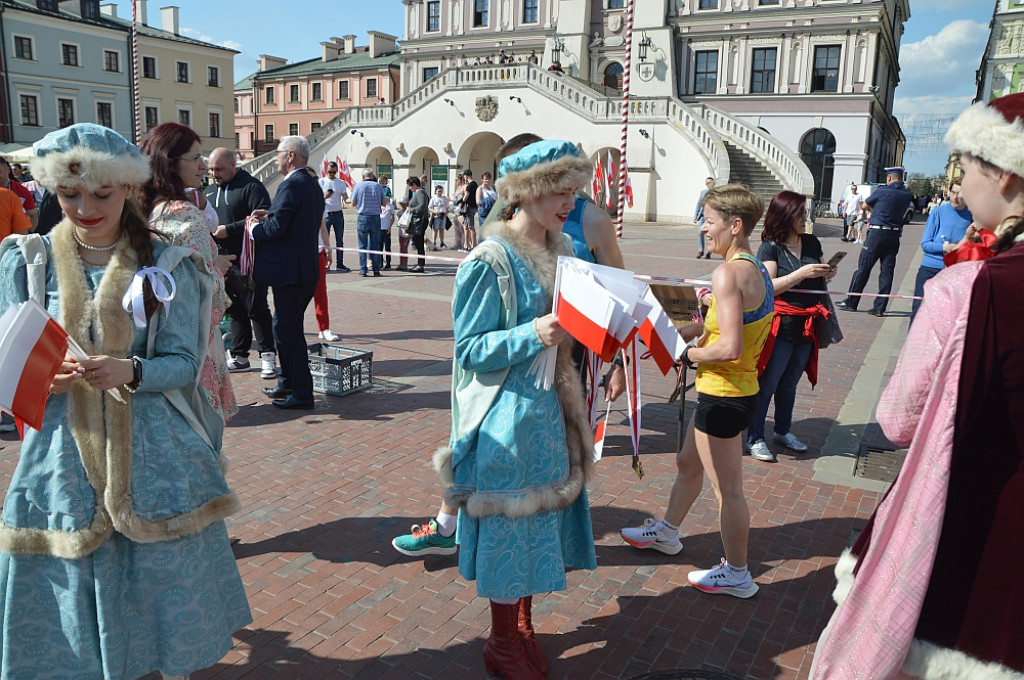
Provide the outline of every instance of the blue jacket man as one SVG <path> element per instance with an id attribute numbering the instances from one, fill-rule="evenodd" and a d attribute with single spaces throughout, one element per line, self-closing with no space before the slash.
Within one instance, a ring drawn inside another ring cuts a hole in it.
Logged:
<path id="1" fill-rule="evenodd" d="M 278 349 L 281 371 L 276 388 L 264 388 L 264 392 L 273 399 L 273 406 L 285 409 L 313 409 L 312 378 L 308 364 L 307 351 L 303 328 L 305 310 L 313 296 L 319 276 L 318 249 L 318 236 L 325 205 L 323 195 L 316 180 L 305 171 L 309 152 L 307 141 L 301 136 L 286 136 L 281 139 L 277 151 L 278 170 L 285 178 L 279 187 L 269 211 L 256 211 L 252 214 L 261 222 L 251 230 L 256 244 L 253 276 L 257 284 L 271 286 L 274 302 L 273 333 Z"/>
<path id="2" fill-rule="evenodd" d="M 943 255 L 955 249 L 964 236 L 973 219 L 972 215 L 961 195 L 960 181 L 955 180 L 950 185 L 949 200 L 930 212 L 922 238 L 921 245 L 924 255 L 916 278 L 914 295 L 921 298 L 924 294 L 924 284 L 939 273 L 945 266 Z M 912 305 L 912 321 L 920 306 L 921 300 L 915 299 Z"/>
<path id="3" fill-rule="evenodd" d="M 879 294 L 868 313 L 879 317 L 884 316 L 888 302 L 888 295 L 891 291 L 895 267 L 903 225 L 903 217 L 914 197 L 905 187 L 903 181 L 904 169 L 900 167 L 886 168 L 886 186 L 875 189 L 864 202 L 870 212 L 870 228 L 859 258 L 857 270 L 853 273 L 849 293 L 862 293 L 875 262 L 881 261 L 878 289 Z M 860 295 L 849 295 L 846 299 L 836 304 L 837 308 L 856 311 L 860 300 Z"/>

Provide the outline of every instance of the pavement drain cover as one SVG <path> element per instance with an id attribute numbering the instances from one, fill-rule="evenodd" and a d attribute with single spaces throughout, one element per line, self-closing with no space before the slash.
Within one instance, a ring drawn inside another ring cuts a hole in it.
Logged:
<path id="1" fill-rule="evenodd" d="M 683 669 L 677 670 L 658 671 L 635 676 L 628 680 L 742 680 L 737 676 L 713 671 L 694 669 Z"/>
<path id="2" fill-rule="evenodd" d="M 869 479 L 886 482 L 893 482 L 902 466 L 907 454 L 907 449 L 885 450 L 864 445 L 859 452 L 856 470 L 856 476 Z"/>

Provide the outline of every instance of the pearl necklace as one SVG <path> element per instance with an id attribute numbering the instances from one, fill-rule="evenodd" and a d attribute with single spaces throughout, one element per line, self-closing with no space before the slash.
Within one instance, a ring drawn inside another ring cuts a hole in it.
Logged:
<path id="1" fill-rule="evenodd" d="M 78 246 L 89 251 L 106 252 L 115 249 L 120 240 L 120 236 L 111 244 L 104 246 L 93 246 L 82 241 L 77 233 L 77 227 L 73 227 L 72 231 L 73 237 Z"/>

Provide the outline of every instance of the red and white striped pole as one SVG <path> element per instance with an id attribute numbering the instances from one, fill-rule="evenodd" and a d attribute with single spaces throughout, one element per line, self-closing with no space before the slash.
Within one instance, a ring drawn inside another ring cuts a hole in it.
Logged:
<path id="1" fill-rule="evenodd" d="M 622 237 L 623 214 L 625 205 L 625 186 L 627 139 L 629 112 L 629 99 L 631 68 L 632 44 L 635 0 L 629 0 L 626 17 L 625 56 L 621 114 L 622 122 L 620 138 L 619 169 L 617 183 L 618 198 L 616 220 L 616 235 L 618 239 Z"/>
<path id="2" fill-rule="evenodd" d="M 135 144 L 139 143 L 142 135 L 140 109 L 139 74 L 138 53 L 137 23 L 138 19 L 137 0 L 132 0 L 132 17 L 131 38 L 132 60 L 132 76 L 133 98 Z"/>

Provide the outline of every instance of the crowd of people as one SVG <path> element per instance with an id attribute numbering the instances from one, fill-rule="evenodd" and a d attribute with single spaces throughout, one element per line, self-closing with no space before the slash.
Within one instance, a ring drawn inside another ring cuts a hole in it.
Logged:
<path id="1" fill-rule="evenodd" d="M 226 148 L 204 157 L 196 132 L 174 122 L 150 129 L 138 148 L 110 129 L 83 123 L 50 133 L 35 145 L 31 181 L 55 198 L 63 215 L 45 234 L 33 233 L 29 202 L 13 192 L 0 245 L 0 309 L 31 299 L 43 306 L 86 351 L 87 359 L 66 356 L 53 380 L 42 428 L 26 431 L 0 520 L 0 672 L 6 677 L 38 677 L 40 641 L 47 642 L 47 677 L 183 678 L 216 662 L 233 644 L 231 633 L 252 621 L 224 519 L 240 507 L 224 476 L 223 429 L 237 409 L 229 373 L 247 370 L 254 339 L 274 407 L 289 410 L 315 407 L 302 319 L 314 299 L 320 340 L 331 341 L 325 283 L 336 243 L 343 248 L 344 206 L 356 210 L 360 275 L 378 277 L 391 266 L 389 241 L 392 225 L 399 225 L 399 270 L 408 269 L 408 247 L 416 248 L 415 272 L 424 272 L 428 227 L 432 246 L 467 250 L 453 281 L 452 436 L 434 455 L 442 496 L 438 516 L 392 542 L 398 552 L 411 555 L 458 553 L 459 571 L 490 604 L 491 630 L 482 650 L 485 669 L 509 680 L 543 680 L 551 665 L 533 630 L 533 597 L 566 588 L 566 569 L 597 567 L 586 485 L 593 477 L 593 433 L 586 415 L 580 348 L 551 312 L 557 258 L 564 255 L 621 268 L 623 262 L 608 214 L 578 194 L 592 172 L 573 142 L 520 135 L 498 150 L 498 179 L 464 170 L 452 190 L 411 175 L 400 198 L 368 167 L 352 189 L 339 180 L 335 164 L 318 180 L 304 137 L 281 138 L 276 155 L 282 181 L 273 200 Z M 887 437 L 909 448 L 907 462 L 855 545 L 839 560 L 836 610 L 816 649 L 813 678 L 902 677 L 1011 678 L 1024 671 L 1017 624 L 1024 598 L 1006 574 L 1024 568 L 1018 520 L 1023 511 L 1024 332 L 1018 319 L 1024 246 L 1024 93 L 974 106 L 957 119 L 947 138 L 963 155 L 964 176 L 950 187 L 950 200 L 929 214 L 917 287 L 923 296 L 878 414 Z M 792 433 L 795 392 L 803 374 L 816 384 L 820 349 L 842 338 L 827 291 L 838 261 L 824 262 L 821 241 L 806 231 L 807 197 L 783 190 L 767 206 L 754 190 L 709 179 L 698 206 L 701 257 L 720 256 L 700 321 L 683 327 L 680 363 L 696 371 L 696 398 L 664 513 L 619 533 L 628 545 L 674 555 L 684 550 L 684 524 L 707 476 L 718 500 L 723 556 L 718 564 L 687 574 L 697 591 L 750 599 L 760 588 L 748 566 L 749 513 L 743 478 L 743 449 L 762 462 L 776 460 L 764 437 L 768 406 L 774 401 L 774 442 L 799 454 L 809 448 Z M 836 306 L 854 310 L 865 279 L 878 258 L 890 285 L 908 193 L 896 168 L 863 202 L 868 232 L 848 298 Z M 553 388 L 538 384 L 531 372 L 535 357 L 550 348 L 557 357 Z M 602 379 L 610 401 L 624 392 L 624 357 Z M 762 215 L 765 221 L 756 255 L 750 241 Z M 11 185 L 15 168 L 1 166 Z"/>

